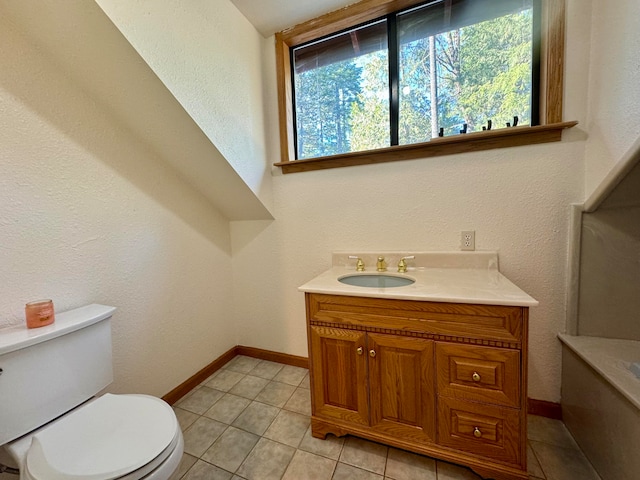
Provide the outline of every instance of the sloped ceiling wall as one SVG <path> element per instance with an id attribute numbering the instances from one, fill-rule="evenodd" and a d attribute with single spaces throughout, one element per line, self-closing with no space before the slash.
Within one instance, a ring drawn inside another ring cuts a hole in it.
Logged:
<path id="1" fill-rule="evenodd" d="M 59 65 L 69 78 L 144 141 L 165 161 L 207 198 L 211 201 L 212 205 L 230 220 L 272 219 L 266 200 L 262 200 L 230 164 L 225 157 L 114 25 L 96 3 L 79 0 L 64 1 L 64 5 L 53 0 L 31 1 L 2 1 L 1 11 L 55 62 Z"/>

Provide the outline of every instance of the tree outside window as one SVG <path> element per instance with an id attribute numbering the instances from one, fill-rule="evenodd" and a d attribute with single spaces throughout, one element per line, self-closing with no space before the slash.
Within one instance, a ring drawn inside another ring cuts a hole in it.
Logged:
<path id="1" fill-rule="evenodd" d="M 517 117 L 520 124 L 535 124 L 537 120 L 533 105 L 537 105 L 535 11 L 533 0 L 444 1 L 430 3 L 315 42 L 292 49 L 295 102 L 296 150 L 298 159 L 321 157 L 336 154 L 424 142 L 440 135 L 459 135 L 462 129 L 471 132 L 489 128 L 505 128 Z"/>

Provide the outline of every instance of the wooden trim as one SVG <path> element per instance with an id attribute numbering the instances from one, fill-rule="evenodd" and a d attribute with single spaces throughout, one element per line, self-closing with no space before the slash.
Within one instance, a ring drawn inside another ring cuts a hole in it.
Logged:
<path id="1" fill-rule="evenodd" d="M 529 353 L 529 308 L 523 308 L 523 314 L 522 325 L 523 329 L 522 334 L 522 342 L 523 347 L 520 352 L 521 354 L 521 384 L 520 388 L 521 394 L 519 407 L 521 412 L 528 413 L 528 375 Z M 526 415 L 522 415 L 523 419 L 520 426 L 520 432 L 522 440 L 521 445 L 522 465 L 526 470 L 528 459 L 527 447 L 528 443 L 528 420 Z"/>
<path id="2" fill-rule="evenodd" d="M 175 404 L 179 400 L 231 360 L 238 355 L 243 355 L 251 357 L 303 368 L 308 368 L 309 364 L 308 358 L 297 356 L 250 347 L 237 345 L 226 352 L 162 397 L 162 399 L 171 405 Z"/>
<path id="3" fill-rule="evenodd" d="M 281 155 L 281 160 L 285 162 L 295 158 L 294 134 L 293 111 L 293 93 L 291 79 L 290 46 L 283 39 L 281 33 L 276 33 L 276 40 L 277 83 L 278 103 L 279 127 L 279 135 Z"/>
<path id="4" fill-rule="evenodd" d="M 289 173 L 419 158 L 426 158 L 444 155 L 557 141 L 561 141 L 561 132 L 556 130 L 543 135 L 539 132 L 513 135 L 514 128 L 434 139 L 425 143 L 385 148 L 378 150 L 302 160 L 295 160 L 293 111 L 292 102 L 293 95 L 291 78 L 290 47 L 349 28 L 399 10 L 419 4 L 424 0 L 363 0 L 356 3 L 301 24 L 276 34 L 276 59 L 281 161 L 274 165 L 282 168 L 283 173 Z M 565 13 L 565 0 L 542 0 L 544 17 L 542 39 L 544 57 L 540 85 L 540 120 L 543 126 L 565 125 L 562 121 L 564 59 Z M 482 137 L 469 140 L 473 135 L 508 131 L 509 141 L 504 138 Z M 565 122 L 573 124 L 561 128 L 573 127 L 578 122 Z"/>
<path id="5" fill-rule="evenodd" d="M 564 67 L 565 41 L 565 15 L 566 13 L 565 0 L 547 0 L 546 22 L 547 26 L 546 51 L 546 80 L 545 91 L 546 95 L 545 104 L 545 123 L 556 123 L 562 121 L 563 109 Z"/>
<path id="6" fill-rule="evenodd" d="M 216 359 L 198 372 L 162 397 L 162 399 L 171 405 L 175 404 L 179 400 L 236 356 L 241 355 L 303 368 L 309 368 L 309 358 L 292 355 L 246 346 L 235 346 Z M 527 409 L 529 414 L 541 416 L 554 419 L 562 420 L 562 414 L 561 405 L 556 403 L 528 398 L 527 401 Z"/>
<path id="7" fill-rule="evenodd" d="M 244 346 L 236 346 L 236 355 L 243 355 L 264 360 L 270 361 L 303 368 L 309 368 L 309 358 L 298 356 L 256 348 Z"/>
<path id="8" fill-rule="evenodd" d="M 411 7 L 424 2 L 424 0 L 363 0 L 313 19 L 281 32 L 283 41 L 290 46 L 299 45 L 336 32 L 356 26 L 387 15 L 391 13 Z"/>
<path id="9" fill-rule="evenodd" d="M 532 415 L 536 415 L 558 420 L 562 420 L 562 409 L 560 404 L 547 401 L 528 398 L 527 405 L 527 412 Z"/>
<path id="10" fill-rule="evenodd" d="M 172 405 L 179 400 L 231 360 L 238 354 L 237 351 L 238 347 L 236 346 L 229 350 L 179 385 L 162 397 L 163 400 Z"/>
<path id="11" fill-rule="evenodd" d="M 346 154 L 292 161 L 284 161 L 273 165 L 281 167 L 284 174 L 316 170 L 406 160 L 481 151 L 486 150 L 560 141 L 563 130 L 575 126 L 577 121 L 567 122 L 529 127 L 525 126 L 463 134 L 450 137 L 434 138 L 428 142 L 406 145 L 394 146 L 381 149 L 358 152 L 351 152 Z"/>
<path id="12" fill-rule="evenodd" d="M 380 433 L 368 428 L 355 425 L 337 419 L 329 420 L 312 416 L 311 419 L 312 435 L 317 438 L 324 438 L 330 433 L 340 437 L 352 434 L 375 442 L 447 461 L 452 463 L 463 464 L 483 477 L 502 480 L 529 479 L 528 475 L 519 468 L 510 465 L 498 463 L 493 463 L 489 466 L 486 459 L 470 454 L 448 449 L 444 449 L 437 444 L 417 444 L 407 439 L 400 437 L 392 437 Z"/>

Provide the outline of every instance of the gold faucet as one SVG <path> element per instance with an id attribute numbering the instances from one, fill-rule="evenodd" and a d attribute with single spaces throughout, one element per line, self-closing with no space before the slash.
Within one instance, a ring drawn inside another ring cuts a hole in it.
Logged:
<path id="1" fill-rule="evenodd" d="M 387 270 L 387 265 L 383 256 L 379 256 L 377 260 L 377 271 L 379 272 L 383 272 Z"/>
<path id="2" fill-rule="evenodd" d="M 406 256 L 401 258 L 398 264 L 398 272 L 401 273 L 406 273 L 407 269 L 407 265 L 406 260 L 413 259 L 416 257 L 413 255 L 409 255 L 411 256 Z"/>
<path id="3" fill-rule="evenodd" d="M 365 266 L 363 260 L 359 257 L 351 255 L 350 254 L 349 259 L 355 259 L 357 260 L 356 265 L 356 271 L 361 272 L 365 270 Z"/>

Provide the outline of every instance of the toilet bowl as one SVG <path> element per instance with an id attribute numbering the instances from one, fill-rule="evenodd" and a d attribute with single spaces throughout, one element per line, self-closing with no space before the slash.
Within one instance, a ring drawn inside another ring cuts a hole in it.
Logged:
<path id="1" fill-rule="evenodd" d="M 105 394 L 84 404 L 50 423 L 4 446 L 6 451 L 20 467 L 20 480 L 96 480 L 123 479 L 168 480 L 177 470 L 183 453 L 183 438 L 179 425 L 171 408 L 164 402 L 154 397 L 143 395 L 119 395 Z"/>
<path id="2" fill-rule="evenodd" d="M 19 469 L 20 480 L 172 480 L 176 478 L 183 452 L 184 443 L 180 427 L 172 408 L 161 399 L 147 395 L 127 394 L 93 396 L 112 381 L 111 362 L 110 319 L 115 308 L 96 305 L 57 315 L 55 327 L 43 327 L 37 332 L 22 332 L 19 327 L 0 330 L 0 424 L 0 446 Z M 105 368 L 105 354 L 110 364 Z M 34 364 L 42 367 L 33 371 Z"/>

